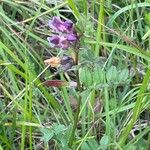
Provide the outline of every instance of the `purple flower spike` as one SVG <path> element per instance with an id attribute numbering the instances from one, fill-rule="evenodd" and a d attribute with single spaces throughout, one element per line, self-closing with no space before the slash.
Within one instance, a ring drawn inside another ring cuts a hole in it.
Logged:
<path id="1" fill-rule="evenodd" d="M 63 21 L 58 17 L 53 17 L 53 19 L 49 21 L 49 26 L 56 34 L 57 35 L 53 35 L 49 37 L 48 36 L 48 41 L 52 44 L 54 44 L 51 46 L 54 46 L 58 48 L 63 48 L 61 49 L 67 50 L 72 43 L 78 40 L 78 37 L 73 25 L 73 22 L 69 20 L 65 21 Z"/>

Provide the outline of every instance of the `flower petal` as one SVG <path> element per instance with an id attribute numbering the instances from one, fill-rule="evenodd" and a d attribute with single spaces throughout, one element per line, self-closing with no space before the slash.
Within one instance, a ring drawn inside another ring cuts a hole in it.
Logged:
<path id="1" fill-rule="evenodd" d="M 73 28 L 73 22 L 69 20 L 68 20 L 63 23 L 63 24 L 66 29 L 66 32 L 71 32 Z"/>
<path id="2" fill-rule="evenodd" d="M 77 35 L 72 33 L 67 35 L 67 40 L 71 42 L 78 40 L 77 39 Z"/>
<path id="3" fill-rule="evenodd" d="M 65 23 L 62 21 L 61 20 L 59 17 L 53 17 L 53 19 L 49 21 L 49 27 L 56 32 L 62 32 L 66 31 L 66 28 L 63 24 Z"/>
<path id="4" fill-rule="evenodd" d="M 60 36 L 60 40 L 59 47 L 63 49 L 64 49 L 64 50 L 69 48 L 69 43 L 66 37 L 64 36 Z"/>
<path id="5" fill-rule="evenodd" d="M 51 43 L 55 45 L 58 45 L 60 40 L 60 37 L 58 35 L 54 35 L 52 36 L 47 38 L 47 40 Z"/>
<path id="6" fill-rule="evenodd" d="M 56 57 L 52 57 L 52 58 L 45 60 L 44 63 L 51 66 L 52 67 L 56 67 L 56 68 L 60 66 L 60 58 Z"/>
<path id="7" fill-rule="evenodd" d="M 47 80 L 49 81 L 45 81 L 43 84 L 47 86 L 58 87 L 68 86 L 70 84 L 68 82 L 59 80 Z"/>

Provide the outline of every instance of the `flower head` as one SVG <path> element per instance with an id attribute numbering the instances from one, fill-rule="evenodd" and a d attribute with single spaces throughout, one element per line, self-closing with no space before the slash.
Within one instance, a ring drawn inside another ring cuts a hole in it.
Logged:
<path id="1" fill-rule="evenodd" d="M 53 17 L 53 19 L 49 21 L 49 27 L 57 34 L 55 35 L 51 35 L 51 36 L 47 38 L 50 43 L 55 47 L 64 49 L 64 50 L 69 48 L 69 47 L 72 43 L 77 41 L 78 39 L 77 33 L 75 31 L 72 21 L 68 20 L 67 21 L 63 21 L 58 17 Z"/>

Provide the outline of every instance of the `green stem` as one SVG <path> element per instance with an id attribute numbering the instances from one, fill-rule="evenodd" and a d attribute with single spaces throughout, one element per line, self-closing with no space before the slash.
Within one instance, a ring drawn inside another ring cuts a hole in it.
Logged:
<path id="1" fill-rule="evenodd" d="M 80 108 L 81 102 L 81 96 L 79 92 L 78 103 L 78 105 L 74 120 L 74 123 L 70 138 L 70 140 L 68 146 L 71 147 L 73 143 L 75 137 L 75 133 L 79 119 Z M 77 69 L 76 74 L 77 88 L 80 93 L 82 90 L 80 82 L 79 73 L 79 69 L 78 71 Z M 79 56 L 78 52 L 76 52 L 75 63 L 77 66 L 78 64 L 78 56 Z"/>
<path id="2" fill-rule="evenodd" d="M 95 52 L 95 56 L 99 56 L 99 51 L 101 47 L 100 42 L 102 42 L 103 39 L 102 38 L 103 27 L 104 21 L 104 0 L 100 0 L 100 8 L 99 12 L 98 25 L 97 30 L 96 43 Z"/>

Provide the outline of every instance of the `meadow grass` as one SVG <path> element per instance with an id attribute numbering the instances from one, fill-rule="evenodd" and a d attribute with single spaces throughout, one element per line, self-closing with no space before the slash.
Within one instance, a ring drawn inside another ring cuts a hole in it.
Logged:
<path id="1" fill-rule="evenodd" d="M 1 0 L 0 3 L 0 150 L 10 149 L 15 150 L 33 149 L 38 150 L 49 150 L 54 149 L 67 150 L 71 149 L 78 150 L 111 150 L 115 149 L 122 150 L 148 150 L 150 147 L 150 128 L 149 124 L 150 92 L 149 80 L 150 76 L 150 69 L 149 65 L 150 57 L 150 0 L 113 1 L 109 0 L 90 1 L 84 0 L 58 0 L 54 1 L 48 0 L 43 0 L 39 1 L 33 0 L 28 1 L 16 0 Z M 46 38 L 52 34 L 47 22 L 56 16 L 73 21 L 76 30 L 80 36 L 77 46 L 66 51 L 51 46 Z M 64 54 L 72 56 L 75 60 L 73 67 L 66 71 L 44 65 L 44 60 L 56 56 L 58 57 Z M 66 86 L 52 86 L 50 81 L 58 80 L 66 84 L 75 82 L 78 87 Z"/>

